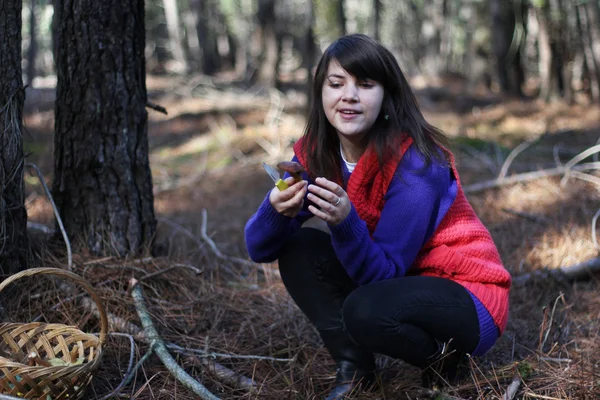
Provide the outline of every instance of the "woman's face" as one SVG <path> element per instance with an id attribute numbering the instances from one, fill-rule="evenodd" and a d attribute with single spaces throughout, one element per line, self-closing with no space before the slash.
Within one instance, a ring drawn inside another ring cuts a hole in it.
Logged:
<path id="1" fill-rule="evenodd" d="M 332 60 L 329 64 L 322 90 L 322 102 L 327 119 L 336 130 L 338 134 L 354 142 L 361 141 L 373 126 L 381 110 L 384 93 L 384 88 L 380 83 L 369 79 L 359 80 L 342 68 L 336 60 Z"/>

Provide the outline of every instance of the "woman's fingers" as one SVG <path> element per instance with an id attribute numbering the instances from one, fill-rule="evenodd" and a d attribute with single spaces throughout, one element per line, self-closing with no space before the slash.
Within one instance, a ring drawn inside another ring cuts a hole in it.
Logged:
<path id="1" fill-rule="evenodd" d="M 316 178 L 315 184 L 307 186 L 309 193 L 307 197 L 314 205 L 309 205 L 309 210 L 316 216 L 333 225 L 337 225 L 343 221 L 349 213 L 351 208 L 346 192 L 337 184 L 324 178 Z"/>

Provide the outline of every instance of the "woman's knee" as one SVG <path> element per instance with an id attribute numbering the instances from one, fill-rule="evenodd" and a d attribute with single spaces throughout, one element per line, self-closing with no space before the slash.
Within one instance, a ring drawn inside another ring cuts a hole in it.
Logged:
<path id="1" fill-rule="evenodd" d="M 377 303 L 373 297 L 369 295 L 370 290 L 365 286 L 361 286 L 352 292 L 346 299 L 343 305 L 343 319 L 345 327 L 352 338 L 359 344 L 366 346 L 370 346 L 372 341 L 377 336 L 377 332 L 380 327 L 377 321 L 377 311 L 382 306 Z"/>

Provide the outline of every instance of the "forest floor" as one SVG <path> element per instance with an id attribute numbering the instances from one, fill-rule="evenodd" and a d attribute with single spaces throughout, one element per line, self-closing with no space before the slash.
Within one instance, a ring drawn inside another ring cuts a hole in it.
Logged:
<path id="1" fill-rule="evenodd" d="M 92 282 L 106 303 L 106 311 L 113 317 L 110 331 L 125 331 L 125 321 L 141 326 L 127 285 L 132 275 L 141 280 L 146 301 L 159 334 L 165 341 L 179 345 L 177 361 L 191 374 L 222 399 L 321 399 L 333 383 L 333 363 L 321 346 L 317 334 L 287 295 L 278 275 L 276 263 L 259 265 L 249 262 L 243 235 L 244 226 L 273 184 L 261 168 L 261 161 L 272 164 L 291 157 L 291 144 L 303 133 L 303 93 L 251 90 L 198 77 L 149 77 L 147 82 L 150 100 L 168 109 L 168 116 L 149 109 L 149 144 L 161 254 L 133 261 L 94 257 L 81 251 L 75 254 L 73 270 Z M 576 281 L 546 274 L 525 280 L 526 274 L 574 265 L 599 256 L 591 225 L 600 206 L 598 175 L 571 174 L 567 181 L 561 174 L 479 190 L 474 185 L 498 177 L 517 145 L 530 144 L 511 161 L 506 175 L 556 168 L 597 143 L 600 137 L 600 107 L 587 104 L 544 103 L 537 100 L 500 99 L 489 93 L 467 95 L 460 81 L 424 85 L 414 81 L 418 97 L 428 120 L 445 131 L 451 139 L 463 185 L 472 190 L 466 195 L 496 241 L 507 269 L 516 278 L 511 294 L 510 316 L 506 332 L 486 356 L 471 359 L 471 374 L 458 385 L 434 393 L 419 388 L 419 371 L 400 361 L 378 355 L 378 365 L 384 385 L 380 391 L 355 397 L 363 399 L 502 399 L 510 386 L 517 388 L 515 399 L 600 399 L 600 282 L 598 274 Z M 52 178 L 53 88 L 28 89 L 25 111 L 25 150 L 50 182 Z M 147 359 L 115 398 L 156 399 L 188 399 L 199 398 L 178 382 L 155 355 Z M 109 335 L 100 368 L 96 373 L 88 398 L 102 398 L 115 389 L 127 374 L 131 354 L 136 363 L 149 349 L 138 334 L 134 352 L 123 336 Z M 73 323 L 95 332 L 98 323 L 89 312 L 77 312 L 77 305 L 47 308 L 59 298 L 39 281 L 28 289 L 45 293 L 38 306 L 21 297 L 29 308 L 17 307 L 19 319 L 42 313 L 53 322 Z M 28 216 L 31 222 L 54 228 L 53 211 L 36 176 L 26 174 Z M 66 257 L 43 253 L 45 265 L 66 266 Z M 195 275 L 189 265 L 204 271 Z M 159 275 L 143 276 L 175 267 Z M 139 328 L 128 327 L 130 333 L 139 333 Z M 591 156 L 582 162 L 597 161 Z"/>

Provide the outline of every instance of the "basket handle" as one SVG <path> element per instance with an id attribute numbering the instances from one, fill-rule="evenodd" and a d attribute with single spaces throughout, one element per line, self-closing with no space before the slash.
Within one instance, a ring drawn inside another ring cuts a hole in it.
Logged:
<path id="1" fill-rule="evenodd" d="M 108 328 L 108 320 L 100 297 L 87 281 L 75 273 L 57 268 L 44 267 L 42 268 L 33 268 L 24 270 L 8 277 L 0 283 L 0 292 L 8 285 L 13 282 L 24 277 L 28 277 L 36 275 L 56 275 L 72 281 L 83 287 L 92 298 L 96 305 L 100 316 L 101 329 L 99 337 L 100 345 L 104 344 Z"/>

